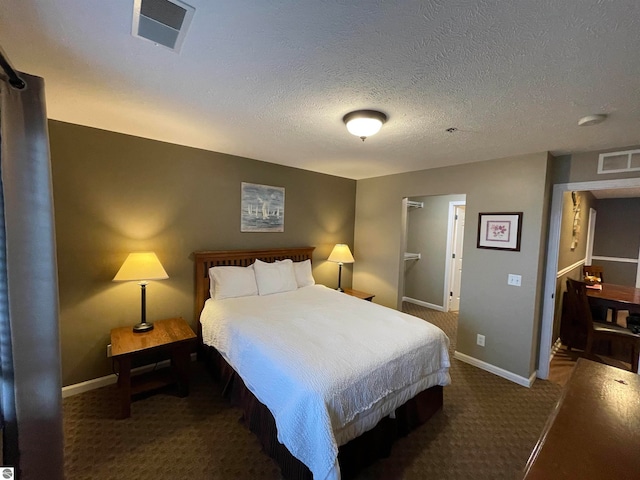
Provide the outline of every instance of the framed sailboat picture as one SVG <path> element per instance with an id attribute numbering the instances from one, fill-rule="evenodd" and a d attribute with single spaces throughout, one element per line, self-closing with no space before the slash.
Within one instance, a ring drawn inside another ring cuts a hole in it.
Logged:
<path id="1" fill-rule="evenodd" d="M 270 186 L 241 182 L 241 232 L 284 232 L 285 189 L 281 187 Z"/>

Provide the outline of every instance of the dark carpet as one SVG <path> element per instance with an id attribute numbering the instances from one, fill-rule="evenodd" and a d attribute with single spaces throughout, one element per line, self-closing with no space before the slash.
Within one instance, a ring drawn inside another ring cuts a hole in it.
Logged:
<path id="1" fill-rule="evenodd" d="M 273 461 L 263 453 L 257 440 L 240 422 L 240 411 L 230 406 L 220 393 L 220 386 L 214 383 L 201 365 L 193 363 L 190 396 L 180 399 L 167 390 L 133 402 L 131 419 L 115 420 L 118 402 L 114 385 L 64 399 L 65 471 L 67 479 L 152 479 L 156 480 L 193 479 L 281 479 L 279 470 Z M 457 319 L 456 313 L 442 313 L 405 303 L 404 310 L 441 327 L 451 339 L 452 384 L 444 389 L 444 408 L 427 423 L 396 443 L 389 457 L 378 461 L 359 476 L 357 480 L 390 479 L 515 479 L 522 470 L 549 414 L 560 395 L 561 387 L 554 383 L 538 380 L 528 389 L 454 359 Z"/>

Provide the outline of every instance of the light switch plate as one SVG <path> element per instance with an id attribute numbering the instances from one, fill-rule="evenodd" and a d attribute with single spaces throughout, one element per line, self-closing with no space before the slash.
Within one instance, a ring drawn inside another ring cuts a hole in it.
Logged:
<path id="1" fill-rule="evenodd" d="M 508 274 L 508 285 L 517 286 L 521 286 L 522 279 L 521 275 L 512 274 Z"/>

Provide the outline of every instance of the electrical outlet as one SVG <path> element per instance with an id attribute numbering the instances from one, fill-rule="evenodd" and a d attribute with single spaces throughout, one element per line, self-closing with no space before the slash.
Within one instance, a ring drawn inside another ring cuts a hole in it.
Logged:
<path id="1" fill-rule="evenodd" d="M 477 345 L 484 347 L 485 345 L 485 336 L 480 334 L 477 334 Z"/>
<path id="2" fill-rule="evenodd" d="M 111 344 L 108 344 L 107 347 L 107 357 L 111 357 L 112 355 L 112 348 Z"/>
<path id="3" fill-rule="evenodd" d="M 508 285 L 517 286 L 521 286 L 522 279 L 521 275 L 512 274 L 508 274 Z"/>

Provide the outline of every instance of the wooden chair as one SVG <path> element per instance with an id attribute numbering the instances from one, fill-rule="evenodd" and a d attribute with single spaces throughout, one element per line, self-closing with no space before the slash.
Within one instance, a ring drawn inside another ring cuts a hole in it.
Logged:
<path id="1" fill-rule="evenodd" d="M 567 279 L 567 296 L 569 313 L 573 318 L 574 323 L 582 323 L 586 331 L 586 341 L 585 354 L 592 355 L 593 346 L 595 341 L 600 340 L 605 340 L 622 346 L 631 348 L 631 369 L 634 373 L 638 373 L 638 356 L 640 353 L 640 334 L 635 334 L 623 327 L 617 325 L 597 323 L 593 321 L 592 315 L 586 291 L 586 284 L 572 279 Z"/>
<path id="2" fill-rule="evenodd" d="M 583 278 L 586 283 L 594 283 L 589 279 L 594 278 L 598 279 L 596 283 L 604 283 L 604 274 L 602 266 L 592 265 L 583 265 Z M 598 311 L 591 311 L 597 321 L 602 321 L 607 321 L 607 310 L 603 307 L 598 307 Z M 610 307 L 607 309 L 611 311 L 611 323 L 617 323 L 618 309 Z M 602 317 L 602 320 L 598 317 Z"/>
<path id="3" fill-rule="evenodd" d="M 597 278 L 599 283 L 604 283 L 603 272 L 603 267 L 594 265 L 589 265 L 591 266 L 583 265 L 583 277 L 586 281 L 588 276 Z"/>

